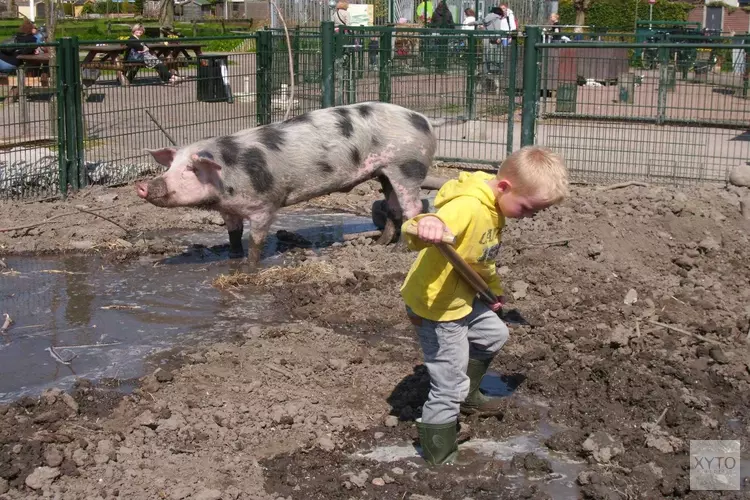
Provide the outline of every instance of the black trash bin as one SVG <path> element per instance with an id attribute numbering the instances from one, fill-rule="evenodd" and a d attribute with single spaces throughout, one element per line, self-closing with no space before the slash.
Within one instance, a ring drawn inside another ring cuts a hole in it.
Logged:
<path id="1" fill-rule="evenodd" d="M 219 54 L 210 54 L 208 55 L 200 55 L 197 59 L 198 64 L 197 71 L 197 97 L 198 101 L 207 102 L 233 102 L 231 89 L 228 78 L 228 56 Z"/>

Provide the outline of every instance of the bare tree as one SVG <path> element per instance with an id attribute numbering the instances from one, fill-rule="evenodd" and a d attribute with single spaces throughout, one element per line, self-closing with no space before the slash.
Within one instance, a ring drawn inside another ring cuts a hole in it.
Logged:
<path id="1" fill-rule="evenodd" d="M 592 0 L 573 0 L 574 8 L 576 13 L 575 24 L 581 26 L 585 24 L 585 17 L 586 13 L 592 5 Z"/>

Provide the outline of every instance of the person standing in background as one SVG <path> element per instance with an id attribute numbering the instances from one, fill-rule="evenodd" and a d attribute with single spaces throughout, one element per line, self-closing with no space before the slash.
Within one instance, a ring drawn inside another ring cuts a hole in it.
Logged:
<path id="1" fill-rule="evenodd" d="M 474 10 L 470 8 L 464 9 L 465 18 L 461 26 L 461 30 L 475 30 L 476 19 Z"/>

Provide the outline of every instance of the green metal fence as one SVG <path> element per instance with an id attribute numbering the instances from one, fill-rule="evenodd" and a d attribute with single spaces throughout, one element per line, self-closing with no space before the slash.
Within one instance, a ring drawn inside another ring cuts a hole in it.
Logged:
<path id="1" fill-rule="evenodd" d="M 65 135 L 57 132 L 66 129 L 65 121 L 68 90 L 61 82 L 63 77 L 59 70 L 58 59 L 54 57 L 45 61 L 45 56 L 33 54 L 39 52 L 53 55 L 60 52 L 61 44 L 30 45 L 26 44 L 4 44 L 6 50 L 17 50 L 21 56 L 41 59 L 42 63 L 35 61 L 9 74 L 0 74 L 0 173 L 0 198 L 44 198 L 56 195 L 67 180 L 68 166 L 66 152 L 68 146 L 63 139 Z"/>
<path id="2" fill-rule="evenodd" d="M 560 151 L 577 177 L 588 180 L 638 179 L 676 184 L 725 180 L 728 169 L 750 157 L 748 68 L 744 38 L 669 39 L 653 43 L 634 43 L 632 34 L 587 34 L 581 42 L 578 34 L 563 34 L 574 42 L 561 44 L 532 25 L 523 34 L 385 27 L 353 27 L 346 33 L 336 33 L 328 21 L 319 28 L 294 28 L 287 37 L 283 30 L 263 30 L 253 34 L 210 38 L 180 38 L 181 46 L 194 48 L 165 59 L 164 68 L 151 68 L 129 60 L 122 40 L 81 43 L 68 37 L 47 46 L 56 56 L 38 68 L 23 68 L 21 75 L 31 79 L 16 98 L 17 74 L 0 83 L 5 92 L 0 115 L 0 198 L 44 198 L 92 184 L 118 185 L 162 171 L 144 150 L 176 145 L 282 120 L 289 106 L 292 116 L 323 107 L 373 100 L 395 103 L 424 113 L 437 122 L 438 158 L 450 162 L 495 165 L 524 144 L 543 144 Z M 164 85 L 162 78 L 174 71 L 183 81 Z M 144 40 L 156 50 L 166 50 L 163 39 Z M 115 52 L 121 46 L 120 59 L 102 60 L 101 54 Z M 50 75 L 45 87 L 32 79 L 38 74 Z"/>
<path id="3" fill-rule="evenodd" d="M 732 45 L 707 42 L 699 43 L 660 43 L 656 44 L 606 43 L 537 44 L 537 56 L 547 70 L 538 81 L 541 90 L 537 110 L 534 142 L 552 147 L 564 156 L 573 172 L 580 178 L 595 181 L 634 179 L 675 184 L 725 181 L 728 169 L 747 161 L 750 156 L 750 102 L 748 98 L 748 68 L 745 49 L 740 46 L 732 55 Z M 714 51 L 727 52 L 735 57 L 722 63 L 711 56 Z M 640 48 L 640 58 L 632 56 Z"/>

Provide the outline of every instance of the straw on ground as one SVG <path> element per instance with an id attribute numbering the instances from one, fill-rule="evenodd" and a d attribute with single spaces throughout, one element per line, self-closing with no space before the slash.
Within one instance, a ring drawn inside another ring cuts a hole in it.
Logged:
<path id="1" fill-rule="evenodd" d="M 213 286 L 219 289 L 228 289 L 246 285 L 261 286 L 269 286 L 307 283 L 316 281 L 335 275 L 335 268 L 331 263 L 318 261 L 294 267 L 286 267 L 276 266 L 265 269 L 257 273 L 250 274 L 239 271 L 229 274 L 222 274 L 213 281 Z"/>

